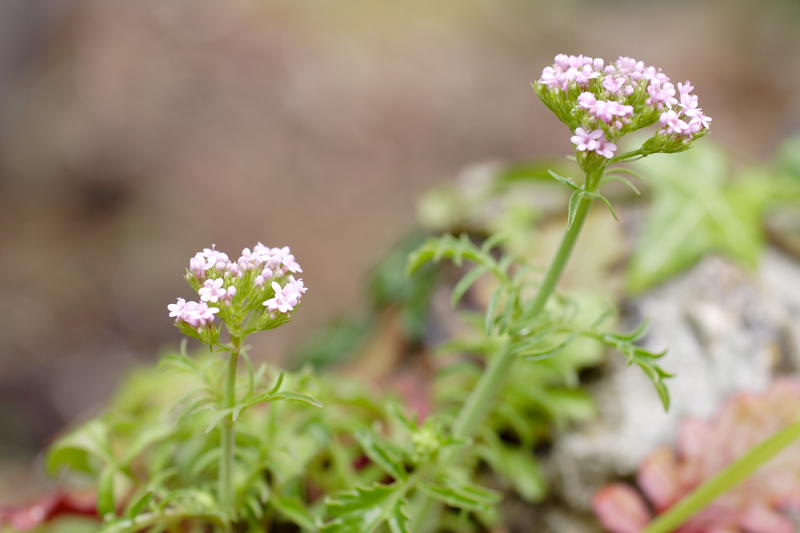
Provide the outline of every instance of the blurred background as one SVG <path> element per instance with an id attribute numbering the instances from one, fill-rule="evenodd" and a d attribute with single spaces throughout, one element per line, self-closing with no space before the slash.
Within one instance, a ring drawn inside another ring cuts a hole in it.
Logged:
<path id="1" fill-rule="evenodd" d="M 515 162 L 568 152 L 568 133 L 534 96 L 529 85 L 558 52 L 613 58 L 627 54 L 663 68 L 674 80 L 692 79 L 713 122 L 713 138 L 746 161 L 769 158 L 783 137 L 800 127 L 800 1 L 717 1 L 702 2 L 461 0 L 383 2 L 369 1 L 239 0 L 1 0 L 0 7 L 0 310 L 0 467 L 5 485 L 27 472 L 29 462 L 62 426 L 97 409 L 130 367 L 155 360 L 160 349 L 178 344 L 180 336 L 166 315 L 165 305 L 190 292 L 180 277 L 191 254 L 213 242 L 232 255 L 260 240 L 272 246 L 290 245 L 303 266 L 311 292 L 296 321 L 257 346 L 259 352 L 280 358 L 313 328 L 359 303 L 364 276 L 380 255 L 414 225 L 416 199 L 431 186 L 448 181 L 469 163 L 488 159 Z"/>

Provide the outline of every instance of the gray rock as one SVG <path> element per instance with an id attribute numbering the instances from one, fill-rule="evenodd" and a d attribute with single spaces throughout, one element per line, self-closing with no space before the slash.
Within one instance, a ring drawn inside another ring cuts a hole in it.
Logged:
<path id="1" fill-rule="evenodd" d="M 685 274 L 648 293 L 633 304 L 629 326 L 634 327 L 643 316 L 651 320 L 651 328 L 643 343 L 654 350 L 670 348 L 661 365 L 677 375 L 668 382 L 673 406 L 665 413 L 651 383 L 638 368 L 626 366 L 624 357 L 611 355 L 605 377 L 594 386 L 592 391 L 598 399 L 600 417 L 594 422 L 560 437 L 546 463 L 554 495 L 574 508 L 576 512 L 590 510 L 592 495 L 606 483 L 635 473 L 642 460 L 659 445 L 674 443 L 680 421 L 687 417 L 710 417 L 727 398 L 739 391 L 764 389 L 776 374 L 792 370 L 800 365 L 800 269 L 796 262 L 771 249 L 763 258 L 761 267 L 755 275 L 722 258 L 709 257 Z"/>

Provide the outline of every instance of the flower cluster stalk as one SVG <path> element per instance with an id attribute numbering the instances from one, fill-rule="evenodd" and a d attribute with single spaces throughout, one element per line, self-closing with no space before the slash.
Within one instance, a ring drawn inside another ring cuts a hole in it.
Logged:
<path id="1" fill-rule="evenodd" d="M 219 473 L 219 501 L 226 509 L 234 510 L 233 477 L 236 447 L 235 421 L 231 412 L 225 419 L 221 425 L 221 453 Z M 224 402 L 224 408 L 231 409 L 236 405 L 236 385 L 239 359 L 241 350 L 241 338 L 233 336 L 231 340 L 232 348 L 229 353 L 227 369 Z"/>
<path id="2" fill-rule="evenodd" d="M 486 370 L 480 379 L 477 386 L 468 398 L 454 424 L 453 431 L 455 437 L 472 438 L 488 415 L 502 385 L 512 368 L 516 356 L 508 350 L 501 350 L 499 354 L 491 360 Z M 531 318 L 536 317 L 545 307 L 564 271 L 591 206 L 592 200 L 590 196 L 584 195 L 580 200 L 575 213 L 575 219 L 565 234 L 557 252 L 538 290 L 530 311 Z M 587 191 L 594 192 L 602 174 L 602 169 L 597 175 L 587 175 Z"/>
<path id="3" fill-rule="evenodd" d="M 501 349 L 490 361 L 486 369 L 480 378 L 476 387 L 468 397 L 457 417 L 452 428 L 453 437 L 472 439 L 486 419 L 495 403 L 497 397 L 515 362 L 516 355 L 508 349 Z M 596 192 L 601 182 L 606 165 L 586 173 L 585 189 L 588 194 L 582 195 L 576 207 L 572 223 L 568 228 L 537 292 L 530 309 L 530 315 L 533 319 L 542 312 L 557 286 L 563 274 L 590 209 L 593 199 L 592 193 Z M 414 519 L 414 531 L 425 528 L 429 517 L 436 507 L 429 497 L 423 496 L 417 503 Z M 456 460 L 458 455 L 457 449 L 452 449 L 442 455 L 441 463 L 445 464 Z"/>

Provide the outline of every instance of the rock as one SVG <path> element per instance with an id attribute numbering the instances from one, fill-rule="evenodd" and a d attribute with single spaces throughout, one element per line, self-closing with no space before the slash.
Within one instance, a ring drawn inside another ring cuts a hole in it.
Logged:
<path id="1" fill-rule="evenodd" d="M 688 416 L 708 417 L 717 411 L 726 398 L 741 390 L 763 390 L 775 375 L 800 368 L 800 265 L 771 249 L 764 256 L 759 271 L 753 274 L 720 257 L 708 257 L 687 273 L 653 290 L 634 302 L 627 321 L 632 328 L 645 316 L 651 320 L 651 328 L 643 343 L 655 350 L 670 348 L 661 365 L 677 375 L 668 382 L 673 406 L 666 414 L 651 383 L 638 368 L 626 366 L 624 357 L 610 354 L 604 377 L 592 387 L 601 415 L 596 421 L 559 437 L 546 463 L 554 496 L 578 512 L 590 510 L 592 495 L 607 482 L 633 475 L 643 458 L 661 444 L 674 442 L 679 421 Z"/>

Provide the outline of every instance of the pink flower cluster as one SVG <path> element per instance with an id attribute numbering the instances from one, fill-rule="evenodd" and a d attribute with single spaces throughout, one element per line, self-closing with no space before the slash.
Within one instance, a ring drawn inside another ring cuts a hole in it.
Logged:
<path id="1" fill-rule="evenodd" d="M 235 261 L 230 260 L 227 254 L 216 250 L 214 245 L 210 248 L 206 248 L 191 258 L 189 262 L 189 271 L 199 279 L 204 279 L 210 269 L 214 269 L 219 273 L 228 272 L 239 277 L 249 270 L 261 269 L 262 283 L 268 279 L 285 275 L 289 272 L 293 274 L 302 272 L 302 269 L 287 245 L 281 248 L 270 248 L 259 242 L 252 248 L 244 248 L 240 257 Z"/>
<path id="2" fill-rule="evenodd" d="M 612 64 L 607 64 L 600 58 L 560 54 L 554 57 L 554 64 L 543 69 L 539 83 L 550 91 L 560 92 L 570 99 L 577 97 L 572 103 L 582 126 L 576 129 L 572 141 L 578 151 L 589 152 L 593 151 L 607 158 L 613 157 L 617 146 L 612 142 L 632 120 L 635 114 L 658 114 L 662 127 L 660 133 L 690 139 L 701 131 L 709 128 L 711 118 L 703 114 L 696 95 L 691 94 L 693 87 L 689 82 L 679 83 L 677 88 L 670 82 L 670 78 L 660 70 L 629 57 L 620 57 Z M 639 95 L 648 95 L 645 102 Z"/>
<path id="3" fill-rule="evenodd" d="M 287 283 L 282 287 L 274 281 L 270 284 L 274 292 L 274 297 L 263 302 L 263 305 L 271 311 L 277 311 L 283 313 L 291 312 L 300 301 L 303 295 L 308 289 L 305 287 L 302 279 L 296 280 L 294 276 L 290 276 Z"/>
<path id="4" fill-rule="evenodd" d="M 704 114 L 699 106 L 698 97 L 690 93 L 694 88 L 688 81 L 684 83 L 678 83 L 678 89 L 680 96 L 680 101 L 671 96 L 668 101 L 675 102 L 661 113 L 659 120 L 663 127 L 664 132 L 690 138 L 695 134 L 710 127 L 711 118 Z M 670 88 L 670 93 L 674 95 L 674 88 Z M 665 85 L 671 86 L 673 84 L 667 83 Z"/>
<path id="5" fill-rule="evenodd" d="M 169 316 L 174 317 L 178 320 L 185 322 L 191 326 L 197 328 L 199 332 L 208 325 L 213 323 L 215 316 L 219 311 L 219 307 L 209 307 L 206 302 L 187 301 L 182 298 L 178 298 L 176 303 L 167 305 L 168 310 L 170 311 Z"/>
<path id="6" fill-rule="evenodd" d="M 231 260 L 228 255 L 212 246 L 196 253 L 189 261 L 189 280 L 195 287 L 202 282 L 197 291 L 201 302 L 187 301 L 179 297 L 176 303 L 168 305 L 169 316 L 195 327 L 200 332 L 214 321 L 215 315 L 220 312 L 220 307 L 210 307 L 209 304 L 230 305 L 241 291 L 245 292 L 245 298 L 253 297 L 263 299 L 263 305 L 271 312 L 288 313 L 294 310 L 307 290 L 302 279 L 295 279 L 294 274 L 302 272 L 302 268 L 296 260 L 289 247 L 273 248 L 257 243 L 252 249 L 244 248 L 239 259 Z M 269 299 L 270 287 L 275 294 Z M 286 280 L 283 286 L 279 285 L 280 280 Z M 273 280 L 268 287 L 267 280 Z"/>
<path id="7" fill-rule="evenodd" d="M 797 406 L 800 402 L 800 380 L 784 378 L 776 381 L 763 393 L 741 394 L 730 400 L 713 420 L 690 419 L 683 422 L 679 433 L 677 451 L 665 445 L 653 452 L 641 465 L 637 478 L 641 493 L 628 484 L 616 483 L 607 486 L 595 495 L 593 505 L 596 513 L 605 527 L 613 533 L 637 533 L 645 528 L 652 518 L 651 508 L 659 513 L 669 509 L 694 489 L 717 474 L 756 445 L 797 420 Z M 800 449 L 790 447 L 761 467 L 756 474 L 724 494 L 678 529 L 676 533 L 790 533 L 797 532 L 793 518 L 800 510 Z"/>

